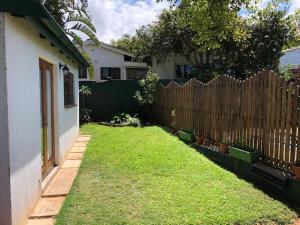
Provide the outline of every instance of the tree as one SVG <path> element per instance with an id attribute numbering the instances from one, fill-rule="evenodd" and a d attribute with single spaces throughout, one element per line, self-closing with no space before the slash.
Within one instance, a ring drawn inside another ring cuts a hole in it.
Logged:
<path id="1" fill-rule="evenodd" d="M 287 43 L 294 39 L 295 34 L 290 25 L 290 19 L 287 15 L 286 10 L 279 9 L 277 4 L 270 3 L 267 7 L 254 13 L 251 17 L 246 20 L 247 29 L 249 30 L 247 38 L 241 42 L 234 42 L 232 38 L 223 42 L 220 55 L 223 57 L 224 68 L 228 68 L 223 72 L 232 74 L 237 78 L 245 78 L 250 75 L 252 75 L 263 69 L 269 69 L 278 71 L 279 59 L 282 55 L 282 50 Z"/>
<path id="2" fill-rule="evenodd" d="M 195 43 L 201 47 L 203 51 L 208 51 L 219 48 L 221 41 L 226 39 L 228 35 L 233 35 L 237 41 L 245 36 L 245 32 L 239 24 L 239 18 L 238 13 L 242 7 L 248 6 L 251 0 L 221 0 L 223 1 L 215 0 L 182 0 L 177 9 L 179 16 L 179 23 L 181 27 L 189 26 L 191 30 L 195 32 L 193 39 Z M 175 0 L 169 0 L 169 2 L 178 2 Z"/>
<path id="3" fill-rule="evenodd" d="M 196 1 L 184 1 L 177 7 L 170 10 L 165 10 L 160 16 L 158 22 L 145 26 L 138 30 L 134 36 L 130 37 L 130 44 L 136 55 L 148 55 L 157 59 L 162 62 L 171 53 L 181 54 L 195 67 L 191 74 L 204 82 L 208 81 L 218 74 L 226 73 L 234 76 L 237 78 L 245 78 L 265 68 L 276 70 L 282 49 L 294 39 L 294 29 L 291 29 L 291 18 L 287 16 L 287 10 L 280 6 L 278 1 L 269 3 L 267 7 L 262 10 L 251 5 L 251 11 L 248 1 L 227 1 L 219 5 L 207 7 L 215 1 L 206 1 L 207 5 L 197 11 L 183 4 L 193 2 L 200 7 Z M 238 15 L 237 10 L 245 6 L 249 7 L 249 16 L 245 18 Z M 197 22 L 203 25 L 198 28 L 192 25 L 195 21 L 200 20 L 205 17 L 206 14 L 209 19 L 205 22 Z M 219 12 L 224 6 L 228 13 Z M 232 7 L 228 2 L 235 3 Z M 217 22 L 222 19 L 227 21 Z M 214 20 L 211 18 L 218 18 L 218 20 Z M 190 18 L 185 18 L 190 14 Z M 222 33 L 221 37 L 218 33 Z"/>
<path id="4" fill-rule="evenodd" d="M 63 28 L 65 32 L 73 41 L 75 43 L 79 46 L 81 52 L 83 53 L 83 41 L 80 34 L 84 34 L 94 42 L 99 47 L 100 43 L 96 36 L 96 30 L 93 24 L 92 25 L 92 20 L 87 11 L 88 4 L 88 0 L 44 0 L 44 5 L 48 11 L 52 14 L 53 17 L 59 25 Z M 89 73 L 91 79 L 93 79 L 94 73 L 93 66 L 94 65 L 90 64 Z M 88 54 L 83 54 L 86 59 L 90 62 L 91 60 Z"/>
<path id="5" fill-rule="evenodd" d="M 291 29 L 295 34 L 294 38 L 289 41 L 284 47 L 284 49 L 286 49 L 296 47 L 300 45 L 300 9 L 297 9 L 295 13 L 289 16 L 290 20 L 290 25 Z"/>
<path id="6" fill-rule="evenodd" d="M 135 42 L 135 37 L 134 37 L 129 34 L 124 34 L 121 38 L 117 40 L 113 40 L 111 41 L 111 45 L 117 48 L 121 49 L 125 51 L 132 52 L 132 53 L 135 52 L 135 48 L 134 50 L 135 45 L 134 40 Z"/>
<path id="7" fill-rule="evenodd" d="M 150 119 L 152 118 L 152 105 L 154 101 L 154 95 L 158 81 L 159 78 L 157 74 L 152 72 L 153 71 L 149 70 L 145 78 L 141 80 L 139 80 L 139 84 L 141 88 L 141 91 L 137 91 L 134 95 L 133 97 L 137 100 L 139 104 L 146 107 L 147 112 Z"/>
<path id="8" fill-rule="evenodd" d="M 61 25 L 64 29 L 67 35 L 69 35 L 73 40 L 75 42 L 81 47 L 83 47 L 83 42 L 81 38 L 78 34 L 80 33 L 84 34 L 98 45 L 99 42 L 96 36 L 96 30 L 87 11 L 88 4 L 87 0 L 76 0 L 78 1 L 70 0 L 44 0 L 44 5 L 49 12 L 50 12 L 57 23 Z"/>

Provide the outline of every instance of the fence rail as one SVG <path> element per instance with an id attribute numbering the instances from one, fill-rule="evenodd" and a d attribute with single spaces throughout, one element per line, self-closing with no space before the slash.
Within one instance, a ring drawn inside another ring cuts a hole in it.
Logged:
<path id="1" fill-rule="evenodd" d="M 262 72 L 244 81 L 238 80 L 225 75 L 219 76 L 207 84 L 204 84 L 194 79 L 182 86 L 173 82 L 166 86 L 160 85 L 155 93 L 154 112 L 155 119 L 162 124 L 169 125 L 172 123 L 171 114 L 172 110 L 176 110 L 176 129 L 188 129 L 200 134 L 207 138 L 220 142 L 226 140 L 232 143 L 236 143 L 243 140 L 248 146 L 263 152 L 266 161 L 284 169 L 291 170 L 291 164 L 300 159 L 299 134 L 300 115 L 299 110 L 300 105 L 299 96 L 300 91 L 299 87 L 287 82 L 271 71 L 262 71 Z"/>

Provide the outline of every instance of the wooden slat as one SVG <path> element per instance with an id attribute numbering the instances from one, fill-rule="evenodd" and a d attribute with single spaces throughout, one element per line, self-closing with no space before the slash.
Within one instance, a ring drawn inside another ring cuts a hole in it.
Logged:
<path id="1" fill-rule="evenodd" d="M 174 83 L 172 83 L 166 87 L 159 86 L 155 94 L 155 99 L 153 107 L 154 117 L 157 121 L 168 126 L 172 123 L 171 112 L 176 108 L 176 129 L 189 129 L 206 137 L 218 142 L 226 140 L 236 143 L 238 141 L 245 140 L 247 145 L 264 152 L 267 162 L 271 163 L 276 166 L 280 166 L 289 170 L 291 163 L 300 158 L 299 134 L 300 112 L 300 99 L 299 97 L 300 91 L 299 87 L 288 83 L 280 78 L 272 72 L 264 71 L 244 81 L 237 80 L 228 76 L 221 76 L 206 84 L 193 80 L 182 86 Z"/>

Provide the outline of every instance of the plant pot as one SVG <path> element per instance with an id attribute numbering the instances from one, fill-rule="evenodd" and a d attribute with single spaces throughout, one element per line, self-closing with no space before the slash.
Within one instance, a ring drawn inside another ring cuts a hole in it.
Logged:
<path id="1" fill-rule="evenodd" d="M 178 131 L 178 135 L 181 140 L 188 142 L 194 142 L 195 140 L 195 136 L 192 134 L 182 131 Z"/>
<path id="2" fill-rule="evenodd" d="M 294 165 L 293 168 L 296 176 L 297 177 L 295 178 L 300 180 L 300 166 L 298 166 Z"/>
<path id="3" fill-rule="evenodd" d="M 204 141 L 204 137 L 199 135 L 197 135 L 196 138 L 196 143 L 199 145 L 203 145 Z"/>
<path id="4" fill-rule="evenodd" d="M 230 152 L 230 156 L 247 162 L 252 163 L 259 161 L 261 154 L 259 151 L 255 151 L 251 152 L 247 151 L 234 147 L 229 146 L 231 147 L 229 147 Z"/>
<path id="5" fill-rule="evenodd" d="M 223 154 L 228 153 L 228 145 L 224 143 L 220 143 L 219 146 L 219 152 L 223 153 L 225 153 Z"/>
<path id="6" fill-rule="evenodd" d="M 176 129 L 172 127 L 170 130 L 170 131 L 172 134 L 176 134 L 177 132 L 177 130 Z"/>

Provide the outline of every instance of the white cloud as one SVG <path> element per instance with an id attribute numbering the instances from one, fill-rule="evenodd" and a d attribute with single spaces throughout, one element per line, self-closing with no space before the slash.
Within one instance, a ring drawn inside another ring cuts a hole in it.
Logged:
<path id="1" fill-rule="evenodd" d="M 131 1 L 133 3 L 128 3 L 129 1 L 123 0 L 89 0 L 89 6 L 88 10 L 93 19 L 93 22 L 96 27 L 97 31 L 97 35 L 100 40 L 109 43 L 112 39 L 116 39 L 127 33 L 134 34 L 135 30 L 141 26 L 148 24 L 157 19 L 157 16 L 163 9 L 168 7 L 168 3 L 156 3 L 156 0 L 143 0 Z"/>
<path id="2" fill-rule="evenodd" d="M 294 12 L 296 9 L 300 8 L 300 0 L 292 0 L 291 3 L 290 12 Z"/>

